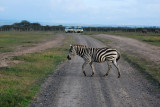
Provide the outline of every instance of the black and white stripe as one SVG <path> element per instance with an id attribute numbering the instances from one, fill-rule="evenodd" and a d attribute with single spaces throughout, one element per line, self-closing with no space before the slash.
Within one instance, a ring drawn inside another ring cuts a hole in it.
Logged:
<path id="1" fill-rule="evenodd" d="M 106 74 L 103 76 L 107 76 L 109 72 L 111 67 L 111 63 L 113 63 L 113 65 L 117 68 L 118 74 L 118 79 L 120 76 L 120 72 L 118 64 L 117 66 L 117 62 L 120 58 L 120 55 L 118 51 L 116 49 L 106 48 L 108 47 L 100 48 L 92 48 L 88 47 L 85 45 L 79 45 L 75 44 L 77 45 L 70 45 L 69 53 L 67 57 L 70 61 L 71 60 L 71 56 L 79 55 L 80 56 L 84 59 L 85 62 L 84 63 L 82 66 L 82 69 L 85 76 L 86 76 L 85 69 L 84 69 L 87 64 L 91 64 L 90 65 L 92 69 L 92 75 L 90 76 L 93 76 L 95 71 L 94 69 L 93 62 L 97 62 L 99 63 L 104 62 L 106 61 L 108 65 L 108 70 Z"/>

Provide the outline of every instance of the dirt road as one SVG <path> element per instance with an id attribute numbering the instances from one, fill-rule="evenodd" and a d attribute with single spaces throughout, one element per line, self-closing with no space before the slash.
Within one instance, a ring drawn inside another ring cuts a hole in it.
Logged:
<path id="1" fill-rule="evenodd" d="M 48 77 L 47 81 L 43 85 L 41 91 L 34 100 L 34 103 L 29 106 L 34 107 L 158 107 L 160 104 L 160 95 L 159 91 L 155 91 L 155 88 L 146 80 L 133 68 L 126 62 L 122 59 L 120 59 L 119 64 L 121 71 L 121 78 L 117 78 L 118 74 L 117 73 L 116 68 L 112 67 L 110 74 L 106 77 L 103 77 L 107 70 L 107 63 L 94 63 L 95 67 L 96 73 L 94 77 L 90 77 L 91 73 L 90 65 L 86 67 L 86 72 L 87 76 L 85 78 L 82 72 L 82 68 L 81 67 L 83 63 L 83 59 L 77 56 L 70 61 L 65 62 L 64 64 L 60 65 L 57 71 Z M 104 45 L 98 41 L 90 37 L 78 34 L 71 34 L 71 36 L 75 38 L 77 44 L 85 44 L 91 47 L 104 47 Z"/>
<path id="2" fill-rule="evenodd" d="M 118 49 L 120 49 L 127 52 L 131 52 L 129 53 L 136 55 L 134 56 L 139 56 L 145 59 L 153 62 L 158 65 L 160 65 L 160 47 L 152 45 L 142 42 L 139 41 L 134 39 L 123 37 L 110 35 L 104 34 L 101 34 L 97 35 L 93 35 L 95 36 L 103 38 L 111 41 L 110 45 L 111 44 L 114 47 Z"/>

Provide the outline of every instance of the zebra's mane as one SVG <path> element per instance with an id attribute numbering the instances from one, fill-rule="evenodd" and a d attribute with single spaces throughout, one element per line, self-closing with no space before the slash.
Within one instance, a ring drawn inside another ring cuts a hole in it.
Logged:
<path id="1" fill-rule="evenodd" d="M 86 48 L 91 48 L 93 47 L 89 47 L 86 45 L 76 44 L 72 45 L 75 47 Z M 95 48 L 97 49 L 101 49 L 103 48 L 110 49 L 108 48 L 113 49 L 110 47 L 103 47 L 101 48 Z"/>
<path id="2" fill-rule="evenodd" d="M 89 46 L 78 44 L 74 44 L 73 46 L 81 47 L 85 48 Z"/>

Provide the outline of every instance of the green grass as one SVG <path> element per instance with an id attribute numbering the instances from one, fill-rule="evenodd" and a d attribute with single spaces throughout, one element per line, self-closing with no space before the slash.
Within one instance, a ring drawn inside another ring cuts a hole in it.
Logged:
<path id="1" fill-rule="evenodd" d="M 73 40 L 70 36 L 66 36 L 66 38 L 63 45 L 59 47 L 50 49 L 39 53 L 28 54 L 12 58 L 14 59 L 12 60 L 19 60 L 23 62 L 16 65 L 10 66 L 11 67 L 0 68 L 0 107 L 13 107 L 18 106 L 16 107 L 26 106 L 31 102 L 33 98 L 39 90 L 40 88 L 40 86 L 44 81 L 47 76 L 52 73 L 52 71 L 56 69 L 57 65 L 61 64 L 59 63 L 66 60 L 66 57 L 68 53 L 69 44 L 73 42 Z"/>
<path id="2" fill-rule="evenodd" d="M 41 42 L 49 39 L 54 37 L 55 36 L 55 32 L 0 32 L 0 51 L 1 53 L 14 51 L 14 47 L 21 45 L 24 47 L 28 47 L 33 46 L 33 44 Z"/>
<path id="3" fill-rule="evenodd" d="M 10 47 L 6 48 L 4 47 L 0 47 L 0 52 L 4 53 L 7 52 L 13 52 L 14 51 L 13 48 Z"/>
<path id="4" fill-rule="evenodd" d="M 127 52 L 121 51 L 122 58 L 133 66 L 135 67 L 133 68 L 136 68 L 140 73 L 144 74 L 145 78 L 158 86 L 160 86 L 160 73 L 159 66 L 156 64 L 152 62 L 148 61 L 143 58 L 138 57 L 132 54 Z M 109 41 L 108 40 L 93 36 L 92 37 L 100 41 L 106 45 L 109 45 Z"/>

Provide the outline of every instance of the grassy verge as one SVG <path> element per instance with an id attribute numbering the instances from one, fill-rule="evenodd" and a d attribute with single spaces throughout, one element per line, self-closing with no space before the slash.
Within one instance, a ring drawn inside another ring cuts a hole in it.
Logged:
<path id="1" fill-rule="evenodd" d="M 149 32 L 145 34 L 140 32 L 107 32 L 107 34 L 117 35 L 127 37 L 132 38 L 145 42 L 153 45 L 160 46 L 160 34 L 156 33 Z"/>
<path id="2" fill-rule="evenodd" d="M 81 34 L 85 35 L 89 35 L 100 34 L 100 32 L 93 31 L 89 32 L 91 31 L 85 31 Z"/>
<path id="3" fill-rule="evenodd" d="M 107 45 L 111 42 L 109 40 L 103 39 L 99 37 L 91 35 L 88 35 L 91 37 L 96 39 L 100 41 L 106 45 Z"/>
<path id="4" fill-rule="evenodd" d="M 36 53 L 24 55 L 12 58 L 15 60 L 19 60 L 24 62 L 13 66 L 4 68 L 0 68 L 0 107 L 5 107 L 26 106 L 31 102 L 33 98 L 40 88 L 40 86 L 44 81 L 44 80 L 48 74 L 49 75 L 54 70 L 55 70 L 58 64 L 63 61 L 66 60 L 66 56 L 68 53 L 68 48 L 69 44 L 73 42 L 73 39 L 69 36 L 67 36 L 65 40 L 63 45 L 60 47 L 49 49 L 40 53 Z"/>
<path id="5" fill-rule="evenodd" d="M 84 32 L 83 34 L 87 35 L 102 34 L 108 34 L 113 35 L 122 36 L 135 39 L 148 43 L 153 45 L 160 46 L 160 34 L 159 33 L 155 33 L 149 32 L 145 34 L 140 32 L 121 32 L 119 31 L 115 32 L 111 31 L 109 32 Z"/>
<path id="6" fill-rule="evenodd" d="M 127 54 L 126 52 L 122 52 L 122 54 L 121 54 L 124 60 L 128 62 L 135 68 L 143 74 L 145 78 L 157 86 L 160 86 L 160 74 L 159 70 L 158 65 L 155 65 L 155 64 L 145 60 L 145 59 L 137 57 L 133 55 Z"/>
<path id="7" fill-rule="evenodd" d="M 14 51 L 15 50 L 14 47 L 21 45 L 24 47 L 29 47 L 33 46 L 33 44 L 41 42 L 49 39 L 54 37 L 56 32 L 39 32 L 41 31 L 37 32 L 39 31 L 35 32 L 15 32 L 11 31 L 13 32 L 0 32 L 0 51 L 1 53 Z"/>
<path id="8" fill-rule="evenodd" d="M 129 53 L 122 51 L 121 52 L 122 58 L 129 63 L 135 68 L 139 71 L 140 71 L 140 73 L 144 74 L 145 78 L 155 84 L 157 85 L 155 86 L 160 86 L 160 71 L 158 67 L 159 67 L 159 66 L 152 62 L 150 62 L 142 58 L 138 57 L 134 55 L 132 55 Z M 102 42 L 107 45 L 109 44 L 109 41 L 108 40 L 93 36 L 92 37 Z"/>

